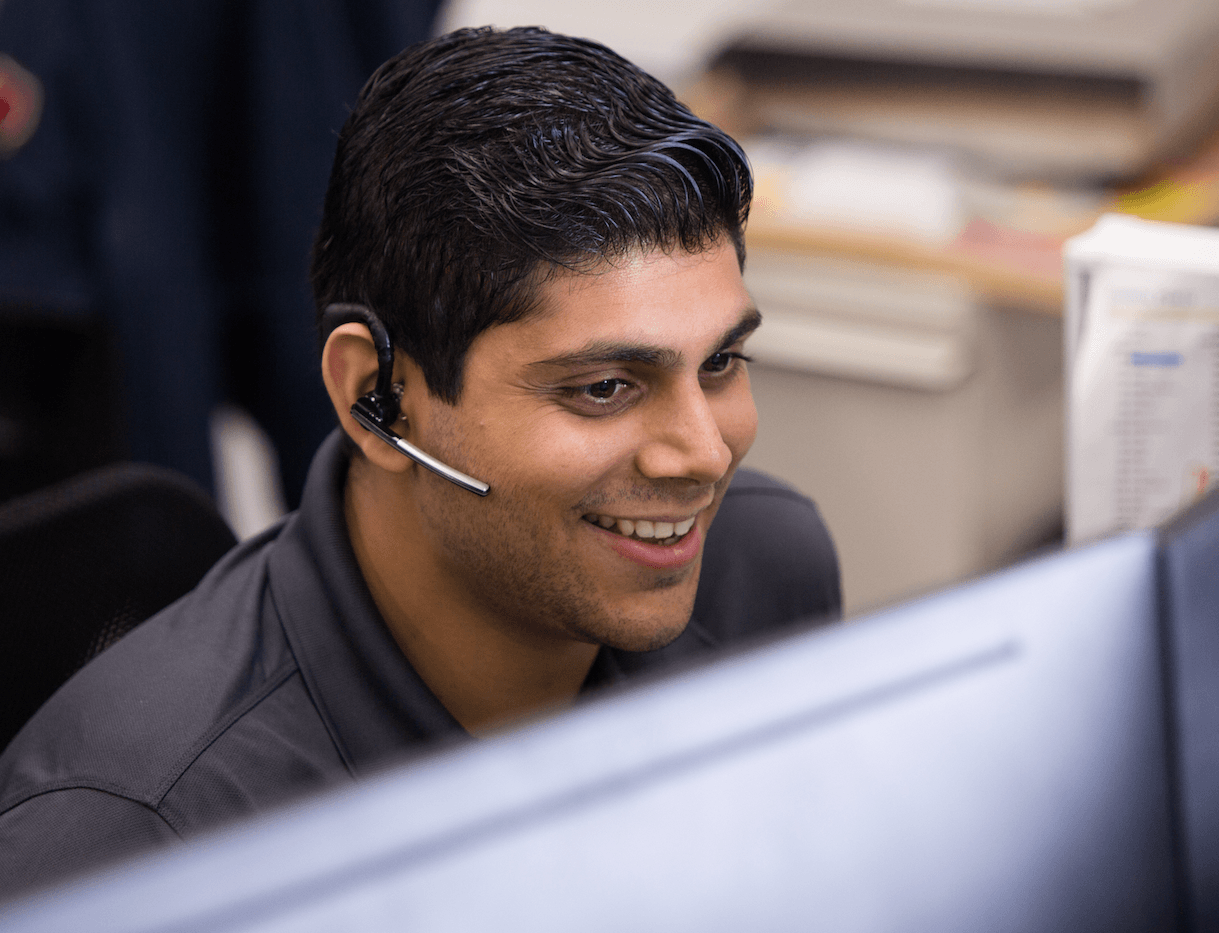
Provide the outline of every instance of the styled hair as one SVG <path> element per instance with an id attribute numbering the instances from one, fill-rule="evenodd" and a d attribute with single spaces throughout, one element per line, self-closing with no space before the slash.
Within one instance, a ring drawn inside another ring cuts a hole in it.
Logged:
<path id="1" fill-rule="evenodd" d="M 367 83 L 341 133 L 312 257 L 311 278 L 319 315 L 331 302 L 363 303 L 382 319 L 392 341 L 421 367 L 431 394 L 454 404 L 461 393 L 463 360 L 473 340 L 488 327 L 520 319 L 536 307 L 537 288 L 560 270 L 585 271 L 639 248 L 699 252 L 726 236 L 744 265 L 743 230 L 753 192 L 747 157 L 733 138 L 689 112 L 664 85 L 601 44 L 529 27 L 502 31 L 485 28 L 462 30 L 409 47 L 380 67 Z"/>

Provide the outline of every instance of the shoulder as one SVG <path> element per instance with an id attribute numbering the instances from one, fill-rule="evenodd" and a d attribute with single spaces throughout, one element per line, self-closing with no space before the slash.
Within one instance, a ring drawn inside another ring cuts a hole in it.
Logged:
<path id="1" fill-rule="evenodd" d="M 814 502 L 785 483 L 758 471 L 739 469 L 727 491 L 706 541 L 699 589 L 692 618 L 721 641 L 733 641 L 763 634 L 799 620 L 826 622 L 839 617 L 841 604 L 838 558 L 830 534 Z"/>
<path id="2" fill-rule="evenodd" d="M 154 809 L 124 797 L 91 788 L 64 788 L 40 793 L 0 814 L 0 899 L 29 892 L 36 888 L 131 855 L 175 842 L 180 837 Z"/>
<path id="3" fill-rule="evenodd" d="M 762 544 L 768 556 L 781 558 L 786 563 L 796 562 L 822 576 L 837 579 L 838 571 L 836 554 L 830 533 L 816 505 L 812 500 L 789 485 L 760 471 L 740 468 L 727 490 L 708 537 L 707 550 L 713 562 L 740 557 L 752 551 L 754 545 Z"/>
<path id="4" fill-rule="evenodd" d="M 0 756 L 0 847 L 37 861 L 53 850 L 56 833 L 75 832 L 82 853 L 95 845 L 108 849 L 129 837 L 139 843 L 182 837 L 272 802 L 268 797 L 319 780 L 320 774 L 343 766 L 313 705 L 279 623 L 266 582 L 266 541 L 238 549 L 214 568 L 195 591 L 141 625 L 78 672 L 33 717 Z"/>

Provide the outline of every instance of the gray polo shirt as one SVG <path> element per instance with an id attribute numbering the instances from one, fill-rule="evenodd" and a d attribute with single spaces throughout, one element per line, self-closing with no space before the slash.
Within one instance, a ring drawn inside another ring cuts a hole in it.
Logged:
<path id="1" fill-rule="evenodd" d="M 146 622 L 83 668 L 46 703 L 0 756 L 0 896 L 10 895 L 158 845 L 191 838 L 210 828 L 336 783 L 345 782 L 443 743 L 471 740 L 408 664 L 378 613 L 356 563 L 345 526 L 342 492 L 352 446 L 338 430 L 322 445 L 312 466 L 299 510 L 271 530 L 237 547 L 216 565 L 195 590 Z M 840 606 L 837 560 L 828 534 L 812 502 L 768 477 L 741 470 L 730 487 L 706 542 L 703 569 L 691 625 L 671 646 L 642 654 L 602 648 L 586 683 L 587 692 L 776 631 L 800 619 L 834 619 Z"/>

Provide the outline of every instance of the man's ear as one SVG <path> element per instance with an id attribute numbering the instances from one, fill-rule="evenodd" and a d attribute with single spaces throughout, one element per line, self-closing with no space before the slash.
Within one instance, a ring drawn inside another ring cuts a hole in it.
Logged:
<path id="1" fill-rule="evenodd" d="M 411 461 L 359 424 L 349 412 L 358 399 L 375 388 L 378 374 L 377 352 L 368 328 L 361 323 L 345 323 L 334 329 L 328 338 L 322 352 L 322 373 L 325 386 L 342 428 L 372 463 L 390 472 L 403 472 L 411 466 Z M 404 355 L 396 352 L 395 381 L 406 367 Z"/>

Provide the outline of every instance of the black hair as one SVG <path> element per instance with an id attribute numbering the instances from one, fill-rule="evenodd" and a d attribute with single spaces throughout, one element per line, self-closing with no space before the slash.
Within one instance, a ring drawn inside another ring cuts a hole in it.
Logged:
<path id="1" fill-rule="evenodd" d="M 453 404 L 460 397 L 464 356 L 477 335 L 489 327 L 519 319 L 533 310 L 538 285 L 559 270 L 585 271 L 639 247 L 698 252 L 726 236 L 744 263 L 743 230 L 752 194 L 751 170 L 739 145 L 723 131 L 696 117 L 661 83 L 602 45 L 533 28 L 499 30 L 464 29 L 408 48 L 381 66 L 365 86 L 340 135 L 312 260 L 311 279 L 319 314 L 332 302 L 364 303 L 382 319 L 393 342 L 421 367 L 431 393 Z"/>

